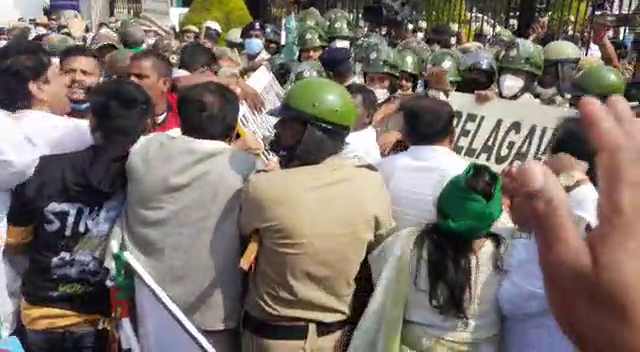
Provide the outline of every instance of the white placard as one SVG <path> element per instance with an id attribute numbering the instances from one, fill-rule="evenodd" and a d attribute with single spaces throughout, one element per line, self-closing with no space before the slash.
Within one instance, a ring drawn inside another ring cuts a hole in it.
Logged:
<path id="1" fill-rule="evenodd" d="M 450 98 L 450 102 L 456 113 L 455 127 L 456 133 L 452 150 L 468 159 L 486 164 L 498 171 L 515 161 L 539 160 L 545 157 L 557 124 L 565 117 L 575 115 L 576 110 L 542 105 L 533 101 L 522 102 L 499 99 L 483 104 L 476 104 L 473 94 L 453 93 Z"/>

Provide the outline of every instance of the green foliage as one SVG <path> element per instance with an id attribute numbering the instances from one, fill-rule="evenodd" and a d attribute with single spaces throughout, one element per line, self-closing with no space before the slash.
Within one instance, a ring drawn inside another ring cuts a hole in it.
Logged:
<path id="1" fill-rule="evenodd" d="M 194 25 L 200 28 L 205 21 L 215 21 L 219 23 L 222 29 L 223 34 L 232 28 L 243 27 L 253 20 L 243 0 L 194 0 L 188 12 L 183 19 L 181 26 Z"/>
<path id="2" fill-rule="evenodd" d="M 424 17 L 429 27 L 439 24 L 446 24 L 461 23 L 468 19 L 466 13 L 466 2 L 457 0 L 425 0 L 416 4 L 418 13 L 424 13 Z"/>
<path id="3" fill-rule="evenodd" d="M 577 21 L 577 28 L 581 28 L 586 24 L 590 0 L 583 0 L 563 1 L 555 0 L 550 8 L 550 26 L 562 30 L 574 26 L 575 21 Z"/>

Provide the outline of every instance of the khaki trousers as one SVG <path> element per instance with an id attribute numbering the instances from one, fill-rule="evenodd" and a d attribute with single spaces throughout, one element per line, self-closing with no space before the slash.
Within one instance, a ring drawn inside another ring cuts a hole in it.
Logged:
<path id="1" fill-rule="evenodd" d="M 242 352 L 342 352 L 347 350 L 349 337 L 351 336 L 349 327 L 344 328 L 331 334 L 321 337 L 317 337 L 316 324 L 310 323 L 307 338 L 299 341 L 293 340 L 270 340 L 259 337 L 247 331 L 242 332 Z"/>

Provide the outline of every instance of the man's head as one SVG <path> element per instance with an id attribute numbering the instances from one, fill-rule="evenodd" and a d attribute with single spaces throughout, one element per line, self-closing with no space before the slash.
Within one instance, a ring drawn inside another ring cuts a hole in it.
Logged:
<path id="1" fill-rule="evenodd" d="M 181 122 L 181 128 L 183 135 L 194 138 L 200 139 L 224 141 L 230 141 L 234 134 L 237 124 L 239 109 L 239 101 L 237 95 L 227 87 L 218 83 L 208 82 L 189 87 L 180 92 L 178 99 L 178 110 Z"/>
<path id="2" fill-rule="evenodd" d="M 140 84 L 147 92 L 151 97 L 156 108 L 156 114 L 160 114 L 166 112 L 167 104 L 167 94 L 169 93 L 171 85 L 172 67 L 168 60 L 160 54 L 152 50 L 145 50 L 131 56 L 128 73 L 129 78 L 136 83 Z"/>
<path id="3" fill-rule="evenodd" d="M 588 164 L 587 175 L 593 185 L 597 186 L 597 178 L 596 167 L 595 150 L 587 134 L 586 126 L 583 119 L 578 117 L 568 117 L 561 121 L 556 128 L 556 133 L 550 145 L 549 154 L 554 155 L 562 153 L 568 154 L 575 158 Z"/>
<path id="4" fill-rule="evenodd" d="M 99 145 L 107 145 L 112 147 L 125 148 L 131 147 L 141 136 L 150 130 L 151 123 L 153 116 L 153 104 L 149 96 L 142 87 L 128 80 L 122 79 L 115 79 L 98 84 L 90 93 L 89 98 L 91 109 L 91 116 L 90 123 L 95 142 Z"/>
<path id="5" fill-rule="evenodd" d="M 183 47 L 180 55 L 179 64 L 179 68 L 187 71 L 193 73 L 213 72 L 214 67 L 216 63 L 216 58 L 212 50 L 199 43 L 190 43 Z"/>
<path id="6" fill-rule="evenodd" d="M 24 42 L 29 40 L 30 32 L 30 31 L 29 27 L 23 26 L 15 26 L 16 25 L 13 26 L 7 30 L 6 34 L 9 41 L 13 41 Z"/>
<path id="7" fill-rule="evenodd" d="M 134 24 L 129 24 L 122 26 L 118 33 L 122 44 L 124 48 L 131 49 L 136 49 L 141 47 L 145 44 L 146 38 L 146 34 L 142 27 Z"/>
<path id="8" fill-rule="evenodd" d="M 211 46 L 215 46 L 219 43 L 221 36 L 222 30 L 220 26 L 217 22 L 213 21 L 208 21 L 203 24 L 202 41 L 207 43 Z"/>
<path id="9" fill-rule="evenodd" d="M 319 60 L 325 70 L 334 81 L 343 84 L 349 81 L 353 76 L 353 68 L 351 50 L 346 48 L 329 48 L 320 55 Z"/>
<path id="10" fill-rule="evenodd" d="M 401 103 L 399 111 L 403 114 L 403 123 L 404 121 L 403 133 L 408 144 L 413 146 L 428 145 L 437 145 L 449 147 L 452 145 L 454 134 L 454 111 L 450 104 L 444 101 L 426 96 L 415 96 Z"/>
<path id="11" fill-rule="evenodd" d="M 183 27 L 181 31 L 181 36 L 182 34 L 181 40 L 188 43 L 195 42 L 198 38 L 199 31 L 197 27 L 193 25 L 188 25 L 184 27 Z"/>
<path id="12" fill-rule="evenodd" d="M 84 46 L 74 46 L 63 50 L 60 56 L 60 65 L 63 74 L 67 76 L 69 87 L 67 95 L 69 99 L 72 103 L 83 103 L 87 101 L 88 97 L 88 93 L 93 87 L 99 83 L 102 75 L 102 68 L 96 53 Z"/>
<path id="13" fill-rule="evenodd" d="M 23 109 L 34 109 L 46 111 L 63 116 L 70 111 L 70 103 L 67 97 L 67 78 L 61 74 L 59 65 L 53 63 L 40 43 L 34 42 L 12 42 L 0 49 L 0 101 L 0 108 L 12 112 Z"/>
<path id="14" fill-rule="evenodd" d="M 377 100 L 374 92 L 365 85 L 361 84 L 351 84 L 345 87 L 353 98 L 357 108 L 358 114 L 357 120 L 352 130 L 357 131 L 371 125 L 374 114 L 377 108 Z"/>

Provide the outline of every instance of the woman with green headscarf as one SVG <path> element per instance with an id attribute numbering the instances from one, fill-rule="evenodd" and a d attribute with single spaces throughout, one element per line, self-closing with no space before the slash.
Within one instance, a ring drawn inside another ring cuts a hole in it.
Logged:
<path id="1" fill-rule="evenodd" d="M 505 248 L 505 240 L 490 230 L 503 213 L 501 178 L 487 166 L 473 163 L 461 174 L 451 179 L 443 189 L 437 200 L 437 221 L 422 228 L 407 229 L 393 236 L 369 257 L 376 287 L 370 302 L 354 334 L 349 351 L 496 351 L 499 344 L 500 316 L 497 293 L 502 276 L 502 254 Z"/>

